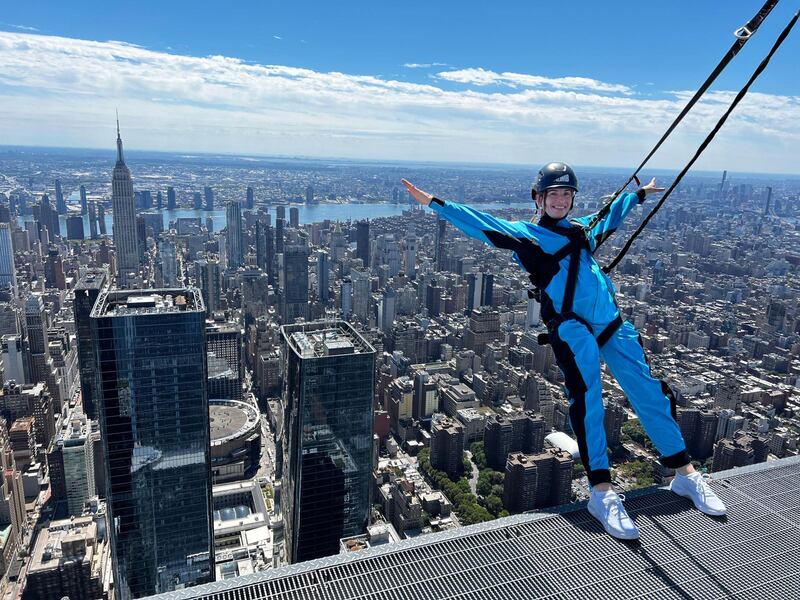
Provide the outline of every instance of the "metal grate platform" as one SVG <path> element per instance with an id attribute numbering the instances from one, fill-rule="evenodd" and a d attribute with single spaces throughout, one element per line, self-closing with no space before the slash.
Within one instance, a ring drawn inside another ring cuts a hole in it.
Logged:
<path id="1" fill-rule="evenodd" d="M 626 507 L 641 531 L 640 542 L 620 542 L 606 534 L 585 508 L 585 503 L 564 506 L 547 512 L 519 515 L 349 555 L 340 555 L 152 597 L 161 600 L 287 600 L 304 599 L 337 600 L 391 600 L 454 599 L 462 600 L 671 599 L 763 598 L 800 599 L 800 456 L 718 473 L 711 485 L 729 508 L 727 517 L 714 518 L 701 514 L 686 500 L 660 487 L 627 493 Z"/>

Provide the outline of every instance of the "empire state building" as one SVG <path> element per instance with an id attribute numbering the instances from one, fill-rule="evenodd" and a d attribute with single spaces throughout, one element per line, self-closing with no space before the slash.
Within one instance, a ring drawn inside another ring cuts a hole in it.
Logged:
<path id="1" fill-rule="evenodd" d="M 116 250 L 117 262 L 117 286 L 121 288 L 129 287 L 138 274 L 139 264 L 137 245 L 135 203 L 133 185 L 130 171 L 124 162 L 122 142 L 119 129 L 119 121 L 117 121 L 117 161 L 113 170 L 112 181 L 113 237 Z"/>

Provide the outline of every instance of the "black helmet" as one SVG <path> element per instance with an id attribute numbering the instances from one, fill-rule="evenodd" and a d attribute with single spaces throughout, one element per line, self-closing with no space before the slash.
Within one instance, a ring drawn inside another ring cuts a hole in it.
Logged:
<path id="1" fill-rule="evenodd" d="M 533 185 L 531 194 L 534 199 L 537 193 L 541 193 L 551 188 L 564 187 L 571 188 L 576 192 L 578 191 L 577 178 L 573 170 L 569 165 L 559 162 L 550 162 L 539 170 L 536 180 Z"/>

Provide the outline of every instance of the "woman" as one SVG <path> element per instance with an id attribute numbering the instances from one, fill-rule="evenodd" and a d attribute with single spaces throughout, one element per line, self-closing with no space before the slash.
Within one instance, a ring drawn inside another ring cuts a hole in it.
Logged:
<path id="1" fill-rule="evenodd" d="M 670 486 L 671 490 L 692 500 L 698 509 L 709 515 L 725 515 L 726 508 L 701 475 L 692 467 L 676 418 L 674 397 L 666 384 L 653 378 L 638 333 L 631 323 L 623 321 L 614 298 L 615 289 L 592 256 L 597 246 L 617 229 L 627 214 L 649 194 L 664 191 L 652 180 L 634 193 L 625 193 L 616 198 L 607 213 L 595 222 L 595 215 L 567 220 L 579 184 L 574 172 L 567 164 L 554 162 L 545 165 L 539 172 L 531 194 L 542 216 L 537 223 L 504 220 L 463 205 L 440 199 L 402 180 L 415 200 L 430 208 L 468 235 L 497 247 L 512 250 L 515 261 L 527 272 L 536 290 L 555 356 L 564 376 L 570 404 L 570 419 L 592 492 L 587 509 L 598 519 L 609 534 L 620 539 L 636 539 L 640 534 L 621 503 L 624 498 L 613 491 L 606 449 L 600 367 L 601 356 L 623 389 L 646 431 L 661 455 L 660 463 L 678 471 Z"/>

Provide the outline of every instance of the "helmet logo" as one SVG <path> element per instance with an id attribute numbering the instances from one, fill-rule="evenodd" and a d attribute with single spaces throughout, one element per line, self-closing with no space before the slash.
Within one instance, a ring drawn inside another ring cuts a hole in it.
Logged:
<path id="1" fill-rule="evenodd" d="M 554 180 L 554 183 L 559 182 L 569 182 L 570 178 L 569 174 L 565 174 L 561 176 L 560 176 Z"/>

